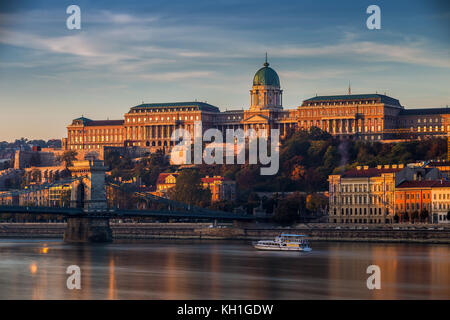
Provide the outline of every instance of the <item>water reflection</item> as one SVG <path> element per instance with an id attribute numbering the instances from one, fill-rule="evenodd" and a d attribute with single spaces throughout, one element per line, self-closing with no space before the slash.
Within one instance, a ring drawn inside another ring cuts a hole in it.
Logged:
<path id="1" fill-rule="evenodd" d="M 444 245 L 331 243 L 313 243 L 313 252 L 300 254 L 291 252 L 266 252 L 256 251 L 246 242 L 157 241 L 143 242 L 126 242 L 103 245 L 67 245 L 59 241 L 28 241 L 0 240 L 0 299 L 450 299 L 450 248 Z M 367 275 L 366 270 L 371 263 L 381 267 L 381 290 L 368 290 L 366 286 Z M 81 290 L 69 290 L 66 286 L 66 268 L 71 265 L 78 265 L 81 269 Z"/>

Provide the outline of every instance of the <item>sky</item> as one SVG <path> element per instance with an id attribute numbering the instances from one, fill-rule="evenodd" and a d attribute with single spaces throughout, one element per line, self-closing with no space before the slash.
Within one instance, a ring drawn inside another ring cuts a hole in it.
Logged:
<path id="1" fill-rule="evenodd" d="M 83 115 L 91 119 L 121 119 L 130 108 L 143 102 L 207 101 L 223 110 L 248 108 L 250 101 L 249 92 L 254 74 L 263 64 L 267 51 L 270 65 L 279 74 L 283 95 L 283 108 L 296 108 L 305 99 L 318 95 L 347 94 L 349 82 L 353 93 L 384 93 L 398 99 L 406 108 L 444 107 L 450 103 L 450 7 L 448 1 L 305 0 L 257 0 L 191 0 L 103 1 L 26 0 L 10 1 L 0 0 L 0 140 L 12 141 L 19 138 L 40 139 L 62 138 L 66 136 L 66 127 L 73 119 Z M 81 30 L 69 30 L 66 26 L 67 6 L 77 4 L 81 10 Z M 366 25 L 368 6 L 373 4 L 381 7 L 381 30 L 369 30 Z"/>

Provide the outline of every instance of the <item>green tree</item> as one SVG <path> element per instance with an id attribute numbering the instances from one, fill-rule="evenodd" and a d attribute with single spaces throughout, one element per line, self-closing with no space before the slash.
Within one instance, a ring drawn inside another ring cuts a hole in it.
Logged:
<path id="1" fill-rule="evenodd" d="M 315 193 L 307 195 L 306 200 L 306 209 L 310 211 L 310 212 L 317 213 L 322 211 L 328 204 L 328 199 L 324 196 L 320 194 Z"/>
<path id="2" fill-rule="evenodd" d="M 330 145 L 325 153 L 324 158 L 324 166 L 328 168 L 332 168 L 336 166 L 337 163 L 339 163 L 339 156 L 337 150 L 338 149 L 334 146 Z"/>
<path id="3" fill-rule="evenodd" d="M 211 198 L 211 193 L 209 189 L 204 189 L 201 182 L 201 178 L 197 170 L 183 170 L 177 178 L 175 187 L 169 190 L 169 197 L 173 200 L 192 205 L 209 205 Z"/>

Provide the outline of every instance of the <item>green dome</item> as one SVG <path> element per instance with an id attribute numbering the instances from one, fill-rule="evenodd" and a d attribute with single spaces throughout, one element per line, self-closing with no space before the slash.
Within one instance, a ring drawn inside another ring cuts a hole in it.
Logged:
<path id="1" fill-rule="evenodd" d="M 268 85 L 280 87 L 280 83 L 279 78 L 277 74 L 273 69 L 269 67 L 269 63 L 266 62 L 263 68 L 259 69 L 256 73 L 253 80 L 253 85 Z"/>

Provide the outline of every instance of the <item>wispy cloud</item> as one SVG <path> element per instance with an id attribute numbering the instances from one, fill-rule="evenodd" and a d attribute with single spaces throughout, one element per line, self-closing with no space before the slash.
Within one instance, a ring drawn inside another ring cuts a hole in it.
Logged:
<path id="1" fill-rule="evenodd" d="M 442 53 L 426 48 L 425 43 L 423 47 L 419 47 L 419 44 L 410 44 L 406 43 L 401 45 L 394 45 L 377 42 L 361 41 L 346 42 L 333 45 L 308 47 L 300 46 L 286 47 L 282 47 L 276 51 L 277 56 L 284 57 L 310 57 L 325 56 L 331 58 L 354 57 L 359 60 L 377 62 L 388 62 L 405 63 L 425 66 L 450 68 L 450 60 L 447 53 Z"/>
<path id="2" fill-rule="evenodd" d="M 143 79 L 159 80 L 166 81 L 172 81 L 185 79 L 192 78 L 210 78 L 213 74 L 213 72 L 207 71 L 181 71 L 177 72 L 167 72 L 161 73 L 143 74 L 138 76 L 138 78 Z"/>
<path id="3" fill-rule="evenodd" d="M 218 106 L 240 106 L 245 108 L 248 104 L 248 92 L 253 74 L 263 61 L 264 52 L 268 51 L 271 64 L 279 74 L 285 94 L 283 100 L 286 106 L 297 106 L 301 99 L 319 90 L 325 94 L 340 90 L 339 86 L 355 79 L 362 90 L 374 91 L 382 89 L 392 90 L 405 105 L 416 105 L 426 95 L 430 107 L 448 104 L 449 43 L 434 34 L 443 32 L 429 21 L 443 21 L 449 12 L 440 10 L 438 19 L 421 10 L 403 15 L 401 21 L 385 18 L 382 30 L 369 32 L 364 27 L 365 12 L 350 8 L 346 3 L 302 1 L 291 1 L 275 7 L 262 5 L 253 1 L 172 1 L 149 5 L 137 0 L 125 3 L 114 1 L 100 0 L 82 8 L 82 29 L 70 31 L 65 28 L 66 10 L 60 2 L 35 1 L 25 10 L 23 5 L 13 13 L 0 12 L 0 95 L 3 101 L 20 111 L 19 118 L 38 104 L 49 110 L 48 115 L 52 117 L 57 109 L 64 124 L 69 112 L 97 112 L 100 116 L 111 115 L 113 104 L 118 115 L 137 97 L 168 101 L 195 97 L 216 102 Z M 13 135 L 8 119 L 0 124 L 0 135 Z M 392 4 L 391 11 L 397 9 L 399 15 L 405 11 L 402 5 Z M 411 26 L 407 19 L 416 19 L 421 22 Z M 61 100 L 69 110 L 61 109 Z M 331 7 L 329 15 L 322 8 Z M 439 85 L 430 84 L 438 78 Z M 68 100 L 69 95 L 77 98 Z"/>

